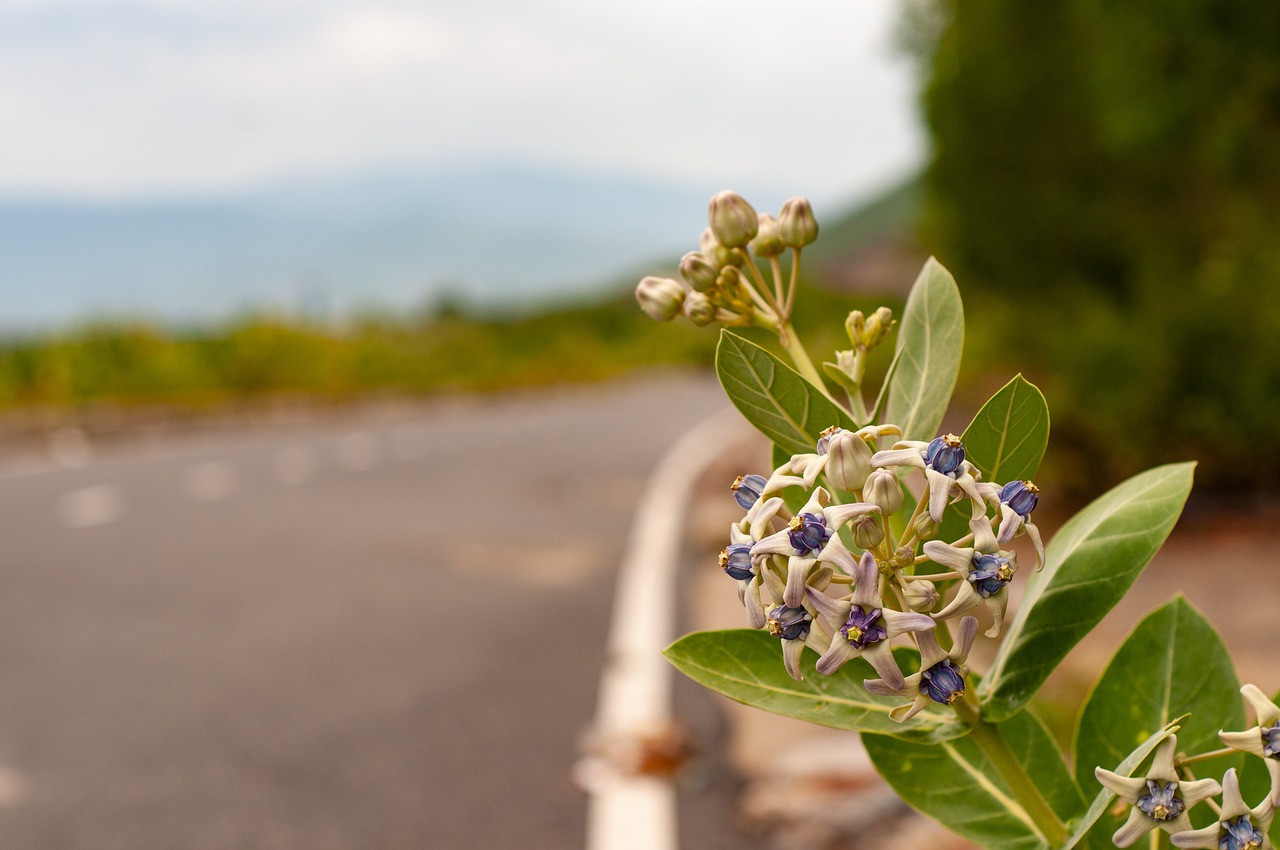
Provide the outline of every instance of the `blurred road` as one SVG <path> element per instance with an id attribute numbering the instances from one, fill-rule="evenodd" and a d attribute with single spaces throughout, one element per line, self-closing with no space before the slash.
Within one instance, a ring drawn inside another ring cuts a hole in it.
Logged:
<path id="1" fill-rule="evenodd" d="M 614 572 L 642 483 L 665 447 L 686 428 L 725 403 L 710 377 L 656 379 L 556 394 L 368 411 L 333 422 L 268 428 L 125 447 L 99 457 L 64 451 L 64 466 L 0 469 L 0 844 L 7 848 L 141 850 L 152 848 L 571 848 L 583 845 L 585 802 L 568 777 L 594 708 Z"/>

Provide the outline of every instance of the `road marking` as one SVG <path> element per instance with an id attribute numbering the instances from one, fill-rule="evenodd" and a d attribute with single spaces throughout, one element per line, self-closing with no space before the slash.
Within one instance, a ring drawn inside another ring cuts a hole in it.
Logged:
<path id="1" fill-rule="evenodd" d="M 695 481 L 745 427 L 735 410 L 728 408 L 695 425 L 666 453 L 649 479 L 636 513 L 618 576 L 593 734 L 603 751 L 627 751 L 629 745 L 643 742 L 671 731 L 671 668 L 660 652 L 673 639 L 677 599 L 675 582 L 687 505 Z M 587 850 L 675 850 L 678 844 L 674 786 L 666 779 L 629 773 L 598 760 L 585 766 L 581 774 L 590 776 L 587 833 Z"/>
<path id="2" fill-rule="evenodd" d="M 23 802 L 29 797 L 27 784 L 17 772 L 10 768 L 0 765 L 0 806 L 9 806 Z"/>
<path id="3" fill-rule="evenodd" d="M 61 496 L 59 506 L 59 511 L 63 524 L 70 528 L 86 528 L 110 523 L 120 518 L 123 513 L 123 501 L 119 489 L 111 485 L 98 485 L 67 492 Z"/>
<path id="4" fill-rule="evenodd" d="M 310 449 L 302 445 L 292 445 L 281 449 L 274 454 L 271 463 L 273 475 L 279 483 L 288 486 L 295 486 L 307 483 L 314 477 L 316 466 L 315 455 Z"/>
<path id="5" fill-rule="evenodd" d="M 215 501 L 228 498 L 237 486 L 237 475 L 232 465 L 225 461 L 208 461 L 189 467 L 183 476 L 183 489 L 192 500 L 204 502 Z"/>
<path id="6" fill-rule="evenodd" d="M 370 432 L 360 431 L 346 435 L 339 440 L 336 448 L 338 461 L 341 466 L 350 471 L 366 471 L 374 467 L 379 461 L 381 457 L 381 449 L 376 438 Z"/>

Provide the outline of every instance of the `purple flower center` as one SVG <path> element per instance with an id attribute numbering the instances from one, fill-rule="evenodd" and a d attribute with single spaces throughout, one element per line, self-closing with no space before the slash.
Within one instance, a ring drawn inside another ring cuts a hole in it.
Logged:
<path id="1" fill-rule="evenodd" d="M 1025 519 L 1034 511 L 1038 504 L 1038 488 L 1030 481 L 1014 481 L 1004 485 L 1000 492 L 1000 501 L 1009 506 L 1011 510 Z"/>
<path id="2" fill-rule="evenodd" d="M 929 443 L 924 453 L 923 458 L 927 467 L 945 475 L 952 475 L 958 470 L 965 459 L 965 451 L 962 443 L 959 438 L 952 435 L 935 438 Z"/>
<path id="3" fill-rule="evenodd" d="M 1242 815 L 1234 819 L 1222 823 L 1219 838 L 1219 850 L 1256 850 L 1261 847 L 1265 839 L 1262 833 L 1253 824 L 1248 815 Z"/>
<path id="4" fill-rule="evenodd" d="M 782 605 L 771 610 L 767 615 L 766 625 L 770 634 L 783 640 L 802 640 L 806 638 L 810 629 L 811 615 L 802 607 L 793 607 Z"/>
<path id="5" fill-rule="evenodd" d="M 1013 567 L 1008 559 L 989 554 L 975 554 L 972 561 L 974 567 L 967 578 L 983 598 L 987 598 L 1007 585 L 1013 576 Z"/>
<path id="6" fill-rule="evenodd" d="M 1155 780 L 1147 779 L 1147 793 L 1140 796 L 1136 802 L 1138 808 L 1157 822 L 1165 822 L 1174 818 L 1181 814 L 1185 808 L 1183 801 L 1176 795 L 1178 784 L 1174 782 L 1162 783 Z"/>
<path id="7" fill-rule="evenodd" d="M 788 526 L 788 537 L 791 545 L 798 555 L 816 556 L 824 547 L 831 536 L 832 532 L 826 525 L 825 518 L 821 515 L 809 513 L 805 513 L 794 516 Z"/>
<path id="8" fill-rule="evenodd" d="M 749 510 L 759 499 L 767 482 L 763 476 L 752 474 L 740 476 L 732 483 L 731 487 L 735 500 L 739 506 L 745 510 Z"/>
<path id="9" fill-rule="evenodd" d="M 872 609 L 868 610 L 855 605 L 852 609 L 845 625 L 840 628 L 841 633 L 855 648 L 864 649 L 869 645 L 887 639 L 887 630 L 880 624 L 881 616 L 881 609 Z"/>
<path id="10" fill-rule="evenodd" d="M 963 698 L 965 691 L 965 682 L 960 670 L 953 665 L 950 659 L 945 659 L 922 672 L 921 691 L 934 701 L 942 704 L 953 705 Z"/>
<path id="11" fill-rule="evenodd" d="M 1278 721 L 1270 727 L 1261 729 L 1261 733 L 1263 741 L 1263 756 L 1280 759 L 1280 721 Z"/>
<path id="12" fill-rule="evenodd" d="M 755 573 L 752 567 L 750 552 L 751 546 L 747 544 L 736 543 L 726 547 L 719 555 L 719 565 L 727 575 L 736 580 L 746 580 L 754 577 Z"/>

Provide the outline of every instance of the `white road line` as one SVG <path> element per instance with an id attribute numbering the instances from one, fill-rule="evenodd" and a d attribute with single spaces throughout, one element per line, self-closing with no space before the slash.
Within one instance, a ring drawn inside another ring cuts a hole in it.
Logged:
<path id="1" fill-rule="evenodd" d="M 374 467 L 381 458 L 381 449 L 375 436 L 365 430 L 346 435 L 339 440 L 336 448 L 338 461 L 341 466 L 350 471 L 366 471 Z"/>
<path id="2" fill-rule="evenodd" d="M 59 511 L 63 524 L 70 528 L 86 528 L 106 524 L 117 520 L 123 513 L 124 505 L 119 489 L 111 485 L 98 485 L 67 492 L 60 498 Z"/>
<path id="3" fill-rule="evenodd" d="M 307 483 L 313 478 L 316 470 L 316 460 L 313 451 L 302 445 L 291 445 L 277 451 L 273 456 L 271 462 L 273 476 L 281 484 L 288 486 L 295 486 Z"/>
<path id="4" fill-rule="evenodd" d="M 660 652 L 674 637 L 677 569 L 686 510 L 693 484 L 726 446 L 738 440 L 745 426 L 735 410 L 727 409 L 693 427 L 667 452 L 650 478 L 639 505 L 619 573 L 607 645 L 607 662 L 602 675 L 594 734 L 605 752 L 621 751 L 671 729 L 671 668 Z M 678 844 L 674 788 L 666 779 L 629 773 L 598 761 L 591 766 L 587 783 L 590 796 L 587 829 L 587 850 L 675 850 Z"/>
<path id="5" fill-rule="evenodd" d="M 193 465 L 186 470 L 183 477 L 183 489 L 192 500 L 205 502 L 221 500 L 230 496 L 237 486 L 237 477 L 235 469 L 229 462 L 214 460 Z"/>

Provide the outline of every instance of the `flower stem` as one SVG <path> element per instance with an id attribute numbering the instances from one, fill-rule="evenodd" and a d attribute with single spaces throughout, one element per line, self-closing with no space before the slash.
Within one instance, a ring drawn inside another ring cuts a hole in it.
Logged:
<path id="1" fill-rule="evenodd" d="M 1027 773 L 996 725 L 981 719 L 977 706 L 965 698 L 954 706 L 957 716 L 971 728 L 970 737 L 996 769 L 1013 795 L 1029 816 L 1051 847 L 1061 846 L 1066 840 L 1067 832 L 1066 827 L 1041 794 L 1034 781 Z"/>
<path id="2" fill-rule="evenodd" d="M 784 321 L 779 325 L 778 332 L 784 347 L 801 375 L 817 388 L 834 403 L 838 403 L 832 397 L 823 380 L 803 346 L 790 321 Z"/>
<path id="3" fill-rule="evenodd" d="M 1215 758 L 1231 755 L 1238 753 L 1240 751 L 1229 748 L 1224 748 L 1188 757 L 1179 758 L 1176 763 L 1181 766 Z"/>

